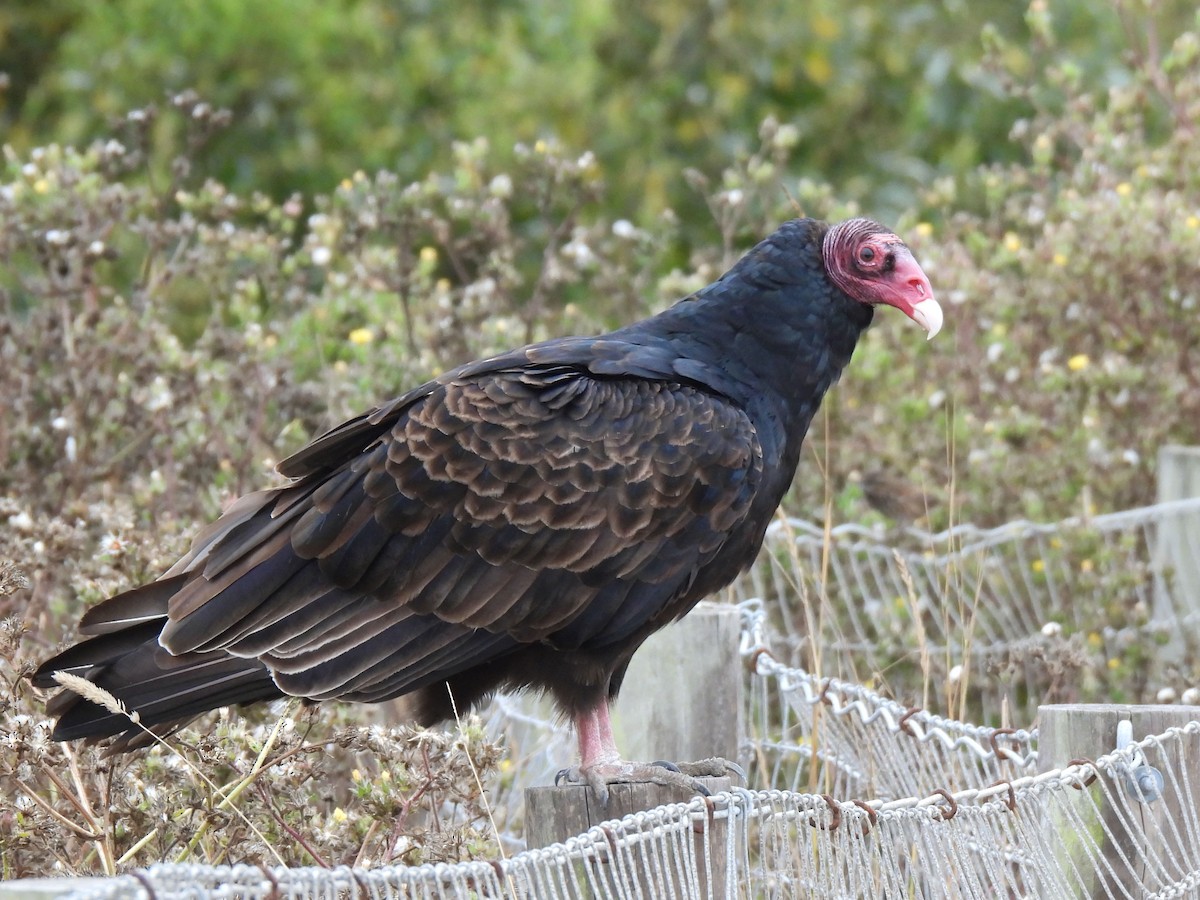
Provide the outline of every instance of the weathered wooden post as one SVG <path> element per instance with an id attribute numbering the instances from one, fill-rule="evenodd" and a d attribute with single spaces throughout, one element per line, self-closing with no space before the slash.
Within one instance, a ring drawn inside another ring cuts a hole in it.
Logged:
<path id="1" fill-rule="evenodd" d="M 1158 525 L 1158 544 L 1155 555 L 1155 569 L 1162 577 L 1155 593 L 1154 618 L 1169 622 L 1200 611 L 1200 513 L 1171 515 Z M 1158 457 L 1158 498 L 1159 503 L 1200 497 L 1200 447 L 1169 445 L 1161 448 Z M 1168 646 L 1172 658 L 1180 658 L 1196 641 L 1196 634 L 1185 635 L 1175 630 Z"/>
<path id="2" fill-rule="evenodd" d="M 743 709 L 743 670 L 739 657 L 740 616 L 736 606 L 706 602 L 700 604 L 684 618 L 652 636 L 632 660 L 613 714 L 614 734 L 627 759 L 688 761 L 717 756 L 736 761 L 744 734 Z"/>
<path id="3" fill-rule="evenodd" d="M 99 877 L 65 877 L 61 878 L 41 878 L 19 879 L 0 883 L 0 900 L 52 900 L 52 898 L 63 897 L 73 893 L 99 889 L 106 879 Z"/>
<path id="4" fill-rule="evenodd" d="M 1073 833 L 1060 833 L 1058 843 L 1071 858 L 1062 860 L 1063 868 L 1089 881 L 1082 896 L 1140 896 L 1157 888 L 1143 881 L 1151 875 L 1144 862 L 1148 853 L 1160 859 L 1187 853 L 1187 847 L 1175 846 L 1182 831 L 1172 826 L 1172 822 L 1196 820 L 1196 811 L 1200 806 L 1200 777 L 1191 777 L 1181 782 L 1168 779 L 1159 798 L 1143 803 L 1127 786 L 1125 777 L 1103 772 L 1090 788 L 1097 806 L 1089 819 L 1055 822 L 1053 827 Z M 1042 772 L 1065 767 L 1075 759 L 1093 760 L 1116 750 L 1118 723 L 1125 718 L 1131 722 L 1133 742 L 1200 719 L 1200 707 L 1165 705 L 1130 706 L 1101 704 L 1064 704 L 1039 707 L 1038 767 Z M 1200 773 L 1200 754 L 1192 742 L 1192 751 L 1176 762 L 1176 768 L 1185 767 L 1189 773 Z M 1153 750 L 1148 750 L 1145 761 L 1151 766 L 1162 767 Z M 1191 785 L 1189 796 L 1182 796 L 1179 784 Z M 1134 834 L 1127 825 L 1132 820 L 1139 824 Z M 1103 859 L 1104 865 L 1095 865 L 1096 858 Z"/>
<path id="5" fill-rule="evenodd" d="M 694 824 L 691 844 L 695 868 L 689 872 L 684 870 L 677 842 L 658 842 L 676 858 L 668 860 L 659 853 L 657 862 L 648 862 L 652 853 L 643 854 L 634 849 L 624 857 L 633 864 L 620 866 L 614 864 L 615 847 L 606 849 L 600 861 L 593 863 L 590 876 L 580 871 L 577 877 L 581 884 L 592 881 L 608 886 L 607 896 L 678 897 L 725 898 L 727 825 L 725 819 L 709 819 Z M 531 848 L 547 846 L 581 834 L 602 823 L 661 806 L 691 800 L 695 795 L 677 788 L 650 784 L 618 784 L 610 786 L 609 804 L 601 805 L 591 789 L 582 785 L 528 788 L 525 793 L 526 843 Z M 730 790 L 730 778 L 698 778 L 711 793 Z M 636 886 L 619 881 L 636 880 Z"/>
<path id="6" fill-rule="evenodd" d="M 681 621 L 652 636 L 633 659 L 613 715 L 614 731 L 623 754 L 629 759 L 687 761 L 719 756 L 736 761 L 742 737 L 742 670 L 739 653 L 740 621 L 736 607 L 704 602 Z M 653 784 L 613 785 L 607 806 L 602 806 L 589 788 L 578 785 L 529 788 L 525 795 L 526 842 L 530 848 L 545 846 L 582 833 L 603 822 L 663 805 L 692 799 L 687 793 Z M 726 826 L 724 820 L 708 821 L 693 841 L 701 896 L 724 896 Z M 637 870 L 643 896 L 657 896 L 653 873 Z M 733 787 L 729 778 L 701 778 L 710 792 L 716 793 Z M 686 884 L 675 883 L 673 889 L 678 896 L 691 896 Z M 592 874 L 605 882 L 611 882 L 612 872 Z M 705 843 L 710 868 L 705 870 Z"/>

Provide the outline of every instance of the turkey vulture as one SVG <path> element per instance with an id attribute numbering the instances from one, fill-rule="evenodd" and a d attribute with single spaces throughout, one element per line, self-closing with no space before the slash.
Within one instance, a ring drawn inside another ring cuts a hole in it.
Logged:
<path id="1" fill-rule="evenodd" d="M 601 336 L 554 339 L 459 367 L 323 434 L 278 466 L 290 484 L 244 496 L 197 536 L 188 553 L 157 580 L 108 599 L 84 613 L 78 630 L 87 638 L 41 665 L 32 683 L 52 688 L 57 670 L 83 676 L 118 697 L 144 724 L 168 730 L 209 709 L 285 697 L 376 701 L 410 694 L 418 721 L 431 724 L 504 688 L 547 690 L 577 730 L 581 760 L 573 775 L 599 787 L 616 780 L 656 780 L 664 770 L 622 761 L 612 738 L 608 714 L 632 655 L 646 638 L 749 567 L 798 464 L 803 438 L 823 395 L 839 376 L 879 303 L 896 307 L 934 336 L 943 319 L 926 276 L 900 237 L 861 217 L 833 226 L 810 219 L 793 219 L 757 245 L 717 281 L 655 316 Z M 56 740 L 118 736 L 116 750 L 146 740 L 138 725 L 65 689 L 48 701 Z"/>

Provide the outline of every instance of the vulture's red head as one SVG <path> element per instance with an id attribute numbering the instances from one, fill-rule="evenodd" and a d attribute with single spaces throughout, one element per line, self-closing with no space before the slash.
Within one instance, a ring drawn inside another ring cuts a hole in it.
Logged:
<path id="1" fill-rule="evenodd" d="M 822 250 L 826 270 L 835 285 L 853 299 L 873 305 L 882 303 L 897 308 L 924 328 L 930 340 L 941 328 L 943 320 L 941 308 L 934 298 L 930 282 L 909 249 L 899 237 L 874 221 L 862 217 L 836 224 L 825 234 Z"/>

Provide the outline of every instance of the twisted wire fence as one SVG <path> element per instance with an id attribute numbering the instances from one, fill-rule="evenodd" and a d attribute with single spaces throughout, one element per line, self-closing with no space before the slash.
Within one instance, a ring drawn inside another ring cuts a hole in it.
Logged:
<path id="1" fill-rule="evenodd" d="M 1150 816 L 1121 786 L 1138 751 L 1164 774 L 1164 795 L 1195 798 L 1200 784 L 1200 722 L 1193 722 L 1096 759 L 983 787 L 887 801 L 836 800 L 831 796 L 780 790 L 740 790 L 638 813 L 600 826 L 565 842 L 492 862 L 373 869 L 270 869 L 248 866 L 161 865 L 76 892 L 74 898 L 210 897 L 531 898 L 672 898 L 1043 897 L 1188 897 L 1200 890 L 1200 821 L 1195 805 L 1184 804 L 1175 816 Z"/>
<path id="2" fill-rule="evenodd" d="M 1181 680 L 1190 663 L 1200 658 L 1200 497 L 1115 513 L 1044 524 L 1019 521 L 988 530 L 965 524 L 933 535 L 912 529 L 886 532 L 849 524 L 826 529 L 791 517 L 772 523 L 759 563 L 734 587 L 734 599 L 762 598 L 766 601 L 777 654 L 809 671 L 858 683 L 877 682 L 927 708 L 937 700 L 937 688 L 958 677 L 974 675 L 974 715 L 982 719 L 1033 718 L 1037 706 L 1088 671 L 1103 677 L 1111 659 L 1131 658 L 1130 701 L 1146 702 L 1157 689 Z"/>
<path id="3" fill-rule="evenodd" d="M 945 785 L 980 786 L 1029 772 L 1037 767 L 1036 732 L 1006 728 L 991 728 L 953 720 L 916 707 L 906 707 L 860 685 L 816 676 L 802 669 L 783 664 L 771 654 L 766 638 L 766 615 L 760 600 L 742 603 L 743 633 L 742 652 L 754 672 L 748 686 L 752 738 L 748 745 L 771 788 L 830 791 L 840 796 L 894 798 L 929 795 Z M 809 766 L 797 765 L 799 760 L 817 763 Z"/>
<path id="4" fill-rule="evenodd" d="M 489 711 L 488 726 L 514 748 L 514 777 L 492 806 L 510 811 L 505 838 L 512 855 L 490 862 L 361 870 L 159 865 L 78 891 L 78 899 L 123 897 L 620 898 L 791 898 L 1200 897 L 1200 720 L 1156 734 L 1087 762 L 1038 761 L 1037 731 L 978 725 L 897 701 L 843 673 L 867 672 L 926 700 L 919 681 L 948 676 L 955 665 L 979 665 L 987 655 L 1099 632 L 1107 645 L 1170 633 L 1152 667 L 1187 658 L 1195 642 L 1200 499 L 1048 526 L 1021 523 L 987 531 L 964 527 L 938 535 L 880 535 L 850 527 L 827 531 L 785 520 L 772 529 L 762 561 L 739 586 L 749 736 L 742 751 L 761 790 L 744 789 L 656 809 L 606 823 L 561 844 L 519 852 L 520 790 L 547 781 L 572 753 L 571 736 L 529 698 L 499 698 Z M 1136 766 L 1153 766 L 1161 774 L 1161 800 L 1129 788 Z M 892 639 L 903 629 L 923 635 L 922 659 Z M 1044 693 L 1041 673 L 1031 670 L 1025 682 Z"/>

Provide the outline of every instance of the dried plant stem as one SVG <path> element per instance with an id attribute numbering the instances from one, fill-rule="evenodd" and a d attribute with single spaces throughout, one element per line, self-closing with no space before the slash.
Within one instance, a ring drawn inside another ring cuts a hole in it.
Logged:
<path id="1" fill-rule="evenodd" d="M 142 837 L 121 856 L 116 862 L 118 866 L 126 864 L 135 857 L 140 851 L 154 840 L 158 836 L 159 832 L 158 828 L 156 827 Z"/>
<path id="2" fill-rule="evenodd" d="M 81 816 L 94 824 L 94 815 L 89 806 L 84 805 L 76 795 L 54 770 L 43 763 L 41 769 L 43 773 L 55 786 L 60 792 L 79 812 Z"/>
<path id="3" fill-rule="evenodd" d="M 968 614 L 962 599 L 968 595 L 962 569 L 956 561 L 947 569 L 944 587 L 945 595 L 958 597 L 960 621 L 965 623 L 961 637 L 962 676 L 956 683 L 946 682 L 946 708 L 950 714 L 965 719 L 969 713 L 967 703 L 972 672 L 971 657 L 975 626 L 984 583 L 984 572 L 981 566 L 976 575 L 974 588 L 970 593 L 972 603 Z M 947 501 L 949 512 L 949 526 L 954 527 L 957 489 L 957 441 L 954 423 L 958 413 L 957 401 L 952 397 L 946 405 L 945 424 L 947 455 L 947 465 L 950 475 L 947 487 Z M 946 642 L 946 667 L 948 673 L 955 664 L 950 657 L 951 641 Z M 955 633 L 948 623 L 944 623 L 944 631 L 947 635 Z M 949 549 L 956 552 L 961 542 L 956 539 Z M 948 617 L 948 603 L 943 608 L 943 617 Z M 950 558 L 959 560 L 957 553 L 951 553 Z"/>
<path id="4" fill-rule="evenodd" d="M 919 597 L 905 559 L 898 550 L 892 550 L 911 610 L 911 615 L 916 629 L 922 678 L 922 707 L 928 708 L 930 703 L 932 658 Z"/>
<path id="5" fill-rule="evenodd" d="M 27 784 L 20 783 L 21 789 L 36 805 L 66 828 L 86 840 L 95 842 L 101 839 L 98 830 L 90 831 L 71 821 L 56 810 Z"/>
<path id="6" fill-rule="evenodd" d="M 261 783 L 256 783 L 255 788 L 264 805 L 279 826 L 306 852 L 319 867 L 327 869 L 330 867 L 323 857 L 314 849 L 301 833 L 288 824 L 278 809 L 269 792 Z"/>
<path id="7" fill-rule="evenodd" d="M 285 718 L 281 716 L 277 719 L 273 728 L 249 773 L 239 782 L 230 791 L 218 805 L 217 809 L 224 809 L 236 800 L 239 796 L 257 777 L 264 768 L 267 757 L 277 741 Z"/>
<path id="8" fill-rule="evenodd" d="M 368 857 L 368 848 L 372 840 L 380 827 L 380 821 L 377 819 L 372 819 L 365 834 L 362 839 L 358 852 L 353 863 L 353 868 L 357 869 L 362 867 L 366 864 Z"/>
<path id="9" fill-rule="evenodd" d="M 117 714 L 125 715 L 132 723 L 141 727 L 160 745 L 183 761 L 188 770 L 205 783 L 214 794 L 224 798 L 226 792 L 210 779 L 176 747 L 140 723 L 140 718 L 136 711 L 130 712 L 121 701 L 109 692 L 85 678 L 65 672 L 55 672 L 53 677 L 59 685 L 78 694 L 85 699 Z M 284 859 L 255 825 L 238 808 L 234 807 L 232 811 L 249 827 L 281 865 L 287 865 Z M 183 852 L 180 862 L 185 860 L 206 830 L 207 821 Z"/>
<path id="10" fill-rule="evenodd" d="M 452 691 L 448 682 L 446 688 L 450 701 L 452 710 L 463 744 L 463 751 L 480 795 L 480 800 L 488 819 L 501 861 L 507 859 L 500 834 L 481 778 L 470 752 L 470 744 L 465 725 L 461 717 Z M 510 886 L 515 893 L 515 884 L 510 880 Z"/>
<path id="11" fill-rule="evenodd" d="M 234 785 L 232 789 L 216 787 L 209 782 L 215 792 L 223 797 L 214 809 L 220 810 L 228 808 L 257 777 L 263 767 L 267 756 L 278 738 L 284 718 L 279 716 L 249 773 Z M 183 852 L 178 861 L 182 862 L 188 858 L 209 830 L 211 819 L 205 819 Z M 240 811 L 233 807 L 233 811 L 238 814 L 278 859 L 281 865 L 286 864 L 266 839 Z"/>
<path id="12" fill-rule="evenodd" d="M 87 817 L 99 834 L 99 838 L 95 842 L 96 850 L 100 858 L 105 874 L 112 876 L 116 874 L 115 857 L 112 831 L 107 813 L 110 804 L 105 804 L 106 814 L 102 822 L 98 820 L 88 798 L 85 783 L 78 765 L 78 758 L 69 745 L 64 744 L 64 751 L 80 805 L 86 812 Z"/>

